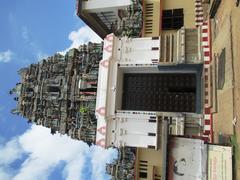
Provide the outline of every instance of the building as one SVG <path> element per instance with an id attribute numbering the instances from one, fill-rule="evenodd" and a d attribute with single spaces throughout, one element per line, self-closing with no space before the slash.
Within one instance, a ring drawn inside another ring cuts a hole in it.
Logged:
<path id="1" fill-rule="evenodd" d="M 47 58 L 36 64 L 32 64 L 28 67 L 20 69 L 18 73 L 21 77 L 21 82 L 17 84 L 15 88 L 10 91 L 10 94 L 16 94 L 15 100 L 18 101 L 17 108 L 12 110 L 12 113 L 21 115 L 30 122 L 50 128 L 52 134 L 57 132 L 68 135 L 75 139 L 82 140 L 90 144 L 94 143 L 96 139 L 96 130 L 97 122 L 94 114 L 97 86 L 97 82 L 99 62 L 102 57 L 102 44 L 97 44 L 89 43 L 88 45 L 84 45 L 77 49 L 72 49 L 67 52 L 65 56 L 58 54 Z"/>
<path id="2" fill-rule="evenodd" d="M 118 157 L 115 161 L 110 164 L 107 164 L 106 167 L 106 173 L 110 175 L 112 178 L 114 180 L 122 179 L 123 177 L 128 180 L 130 180 L 134 179 L 135 175 L 135 171 L 136 155 L 136 148 L 127 147 L 123 147 L 118 149 Z"/>
<path id="3" fill-rule="evenodd" d="M 77 0 L 77 15 L 88 25 L 101 37 L 103 38 L 107 35 L 113 32 L 118 36 L 123 36 L 125 35 L 133 37 L 151 37 L 158 36 L 164 33 L 176 31 L 182 27 L 189 28 L 194 28 L 195 26 L 200 24 L 199 20 L 204 20 L 200 18 L 203 17 L 195 7 L 196 6 L 195 1 L 184 0 L 180 1 L 168 0 L 122 0 L 124 1 L 113 0 L 115 1 L 107 0 L 100 1 L 96 0 Z"/>
<path id="4" fill-rule="evenodd" d="M 178 64 L 177 67 L 183 71 L 187 68 L 194 69 L 195 72 L 202 73 L 202 87 L 196 90 L 200 89 L 201 96 L 197 95 L 198 101 L 198 113 L 203 115 L 204 135 L 203 137 L 208 141 L 212 142 L 213 138 L 212 121 L 212 110 L 211 112 L 212 102 L 211 100 L 213 92 L 211 91 L 212 81 L 210 74 L 211 69 L 209 65 L 211 60 L 210 39 L 210 24 L 208 20 L 204 15 L 204 3 L 208 1 L 197 0 L 193 1 L 185 0 L 180 2 L 172 0 L 135 0 L 113 1 L 106 0 L 102 1 L 94 0 L 77 0 L 77 15 L 99 35 L 103 38 L 107 37 L 108 34 L 113 33 L 117 38 L 128 37 L 132 38 L 145 37 L 150 37 L 160 39 L 154 42 L 161 44 L 145 44 L 154 50 L 155 50 L 155 55 L 144 57 L 147 53 L 146 51 L 142 51 L 140 55 L 142 59 L 148 59 L 147 61 L 138 59 L 139 63 L 159 64 L 159 68 L 167 72 L 175 66 L 166 67 L 167 63 L 169 65 Z M 134 47 L 136 43 L 131 45 L 132 47 L 124 51 L 128 52 L 122 57 L 126 60 L 121 59 L 122 65 L 126 64 L 130 64 L 131 56 L 134 54 L 129 52 L 136 47 Z M 197 70 L 196 66 L 189 68 L 194 64 L 202 65 L 202 70 Z M 161 52 L 158 56 L 157 47 Z M 120 41 L 123 45 L 128 42 Z M 198 78 L 196 82 L 200 82 Z M 199 111 L 202 107 L 202 112 Z"/>
<path id="5" fill-rule="evenodd" d="M 209 72 L 210 54 L 209 23 L 203 19 L 203 9 L 201 0 L 192 1 L 186 0 L 179 1 L 171 0 L 125 0 L 121 1 L 97 0 L 77 0 L 77 15 L 99 35 L 105 40 L 103 44 L 91 44 L 69 51 L 66 56 L 56 55 L 41 62 L 19 71 L 23 81 L 10 93 L 16 92 L 16 99 L 19 105 L 13 112 L 24 116 L 32 122 L 51 128 L 52 133 L 59 132 L 63 134 L 67 134 L 73 138 L 85 141 L 89 144 L 94 143 L 105 148 L 112 147 L 118 148 L 119 155 L 115 162 L 107 165 L 106 170 L 114 179 L 189 179 L 207 179 L 207 176 L 216 179 L 218 171 L 230 178 L 231 174 L 224 166 L 216 165 L 216 158 L 213 153 L 219 150 L 219 156 L 224 156 L 224 163 L 219 158 L 217 161 L 225 165 L 225 159 L 231 159 L 231 148 L 205 144 L 212 141 L 212 132 L 211 97 Z M 207 165 L 207 155 L 209 160 Z"/>
<path id="6" fill-rule="evenodd" d="M 137 0 L 131 1 L 133 0 L 125 0 L 119 1 L 115 0 L 113 1 L 107 0 L 99 1 L 95 0 L 85 1 L 81 0 L 77 0 L 77 15 L 90 27 L 101 37 L 104 38 L 109 34 L 114 32 L 120 36 L 126 36 L 124 35 L 133 36 L 138 36 L 141 34 L 142 20 L 142 7 L 141 3 Z"/>
<path id="7" fill-rule="evenodd" d="M 158 180 L 165 179 L 165 172 L 167 167 L 166 159 L 162 157 L 162 153 L 164 153 L 160 150 L 156 150 L 143 148 L 137 148 L 137 152 L 135 166 L 135 179 L 151 179 Z"/>
<path id="8" fill-rule="evenodd" d="M 90 0 L 84 1 L 78 0 L 77 11 L 78 16 L 98 34 L 103 38 L 106 37 L 104 41 L 103 59 L 100 64 L 99 79 L 102 79 L 98 85 L 96 108 L 96 116 L 98 120 L 96 143 L 103 147 L 113 146 L 120 148 L 136 147 L 135 171 L 134 178 L 139 179 L 164 179 L 168 178 L 177 179 L 171 175 L 167 160 L 169 155 L 168 136 L 172 135 L 199 138 L 199 146 L 206 147 L 204 142 L 212 142 L 213 132 L 212 128 L 211 99 L 211 82 L 209 65 L 210 61 L 210 37 L 209 22 L 203 14 L 203 5 L 201 0 L 192 1 L 156 0 L 134 1 L 104 1 Z M 206 161 L 200 152 L 196 152 L 204 164 L 197 165 L 198 161 L 195 161 L 196 169 L 192 174 L 186 172 L 188 178 L 192 177 L 199 172 L 199 179 L 207 179 L 207 170 Z M 179 147 L 177 151 L 186 143 L 184 151 L 191 147 L 184 141 L 179 140 Z M 122 179 L 117 176 L 113 176 L 117 179 Z M 153 154 L 155 158 L 151 159 Z"/>
<path id="9" fill-rule="evenodd" d="M 166 163 L 161 161 L 165 161 L 161 159 L 161 151 L 157 151 L 152 149 L 142 148 L 123 147 L 119 148 L 119 157 L 113 163 L 109 164 L 107 164 L 106 168 L 106 172 L 110 175 L 111 175 L 113 180 L 123 179 L 124 176 L 125 178 L 126 179 L 152 179 L 159 180 L 163 178 L 162 173 L 163 168 L 163 164 L 167 164 Z"/>
<path id="10" fill-rule="evenodd" d="M 207 180 L 207 153 L 208 149 L 207 148 L 207 144 L 204 144 L 204 141 L 199 139 L 194 139 L 182 138 L 174 137 L 169 140 L 168 149 L 168 164 L 167 179 L 170 180 L 178 180 L 182 179 L 195 180 Z"/>
<path id="11" fill-rule="evenodd" d="M 203 81 L 202 72 L 202 61 L 201 52 L 198 51 L 200 44 L 199 39 L 201 35 L 198 30 L 181 29 L 177 32 L 171 35 L 177 37 L 174 42 L 175 48 L 170 52 L 168 48 L 162 45 L 165 35 L 153 38 L 149 37 L 139 38 L 122 38 L 120 39 L 113 35 L 108 35 L 104 42 L 103 53 L 103 59 L 100 63 L 99 72 L 96 105 L 96 116 L 98 120 L 97 133 L 97 144 L 101 145 L 104 147 L 113 146 L 117 147 L 124 146 L 143 147 L 157 149 L 161 146 L 161 136 L 166 136 L 158 133 L 163 133 L 162 129 L 165 120 L 176 124 L 182 128 L 182 130 L 173 129 L 171 125 L 169 130 L 178 135 L 185 135 L 184 130 L 191 135 L 201 136 L 203 127 L 203 106 L 201 90 Z M 181 41 L 181 46 L 175 43 Z M 188 37 L 193 37 L 189 41 Z M 194 133 L 194 127 L 196 128 Z"/>
<path id="12" fill-rule="evenodd" d="M 232 165 L 233 148 L 228 146 L 224 146 L 218 145 L 209 144 L 208 147 L 208 163 L 207 161 L 208 167 L 208 179 L 211 180 L 217 179 L 221 180 L 228 179 L 233 179 L 233 163 Z"/>
<path id="13" fill-rule="evenodd" d="M 169 47 L 164 46 L 164 41 L 165 35 L 155 37 L 127 38 L 125 37 L 119 38 L 111 34 L 106 37 L 104 41 L 103 52 L 103 59 L 100 63 L 99 72 L 96 105 L 97 129 L 96 144 L 106 148 L 112 146 L 120 149 L 136 148 L 135 159 L 134 173 L 128 169 L 124 169 L 126 161 L 120 158 L 114 163 L 107 166 L 107 172 L 113 176 L 113 179 L 121 179 L 124 171 L 127 175 L 123 177 L 133 177 L 137 179 L 166 179 L 168 170 L 167 164 L 168 150 L 168 136 L 172 135 L 196 137 L 202 137 L 204 128 L 203 106 L 201 90 L 203 82 L 202 67 L 202 54 L 197 50 L 202 48 L 199 41 L 201 34 L 198 29 L 185 29 L 183 28 L 171 35 L 175 37 L 175 42 L 182 41 L 181 45 L 177 43 L 171 53 L 168 51 Z M 191 54 L 188 47 L 197 47 L 191 49 Z M 192 37 L 190 42 L 188 42 L 189 37 Z M 173 58 L 169 62 L 169 57 Z"/>
<path id="14" fill-rule="evenodd" d="M 232 169 L 233 171 L 232 158 L 232 147 L 228 146 L 223 146 L 212 144 L 206 144 L 203 140 L 199 139 L 176 137 L 177 136 L 169 138 L 168 147 L 167 159 L 162 159 L 161 152 L 162 151 L 144 148 L 139 148 L 121 147 L 119 150 L 119 158 L 112 163 L 106 166 L 106 172 L 111 175 L 113 180 L 125 179 L 154 180 L 160 180 L 164 179 L 173 180 L 180 180 L 184 179 L 193 180 L 219 179 L 218 180 L 233 179 Z"/>
<path id="15" fill-rule="evenodd" d="M 169 149 L 168 158 L 168 178 L 169 180 L 187 179 L 192 180 L 217 179 L 221 180 L 228 179 L 233 179 L 232 172 L 232 147 L 227 146 L 223 146 L 212 144 L 205 144 L 203 140 L 197 139 L 193 139 L 174 137 L 169 140 L 169 144 L 168 151 Z"/>

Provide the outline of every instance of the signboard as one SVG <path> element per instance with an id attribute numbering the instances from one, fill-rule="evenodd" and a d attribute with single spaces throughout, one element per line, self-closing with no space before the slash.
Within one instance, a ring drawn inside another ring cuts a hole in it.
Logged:
<path id="1" fill-rule="evenodd" d="M 232 180 L 232 147 L 215 145 L 208 145 L 208 180 Z"/>

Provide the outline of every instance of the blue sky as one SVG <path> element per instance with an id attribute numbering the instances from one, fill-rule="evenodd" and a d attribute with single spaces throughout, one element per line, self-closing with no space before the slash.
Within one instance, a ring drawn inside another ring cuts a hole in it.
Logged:
<path id="1" fill-rule="evenodd" d="M 0 180 L 16 179 L 25 180 L 66 179 L 70 180 L 85 179 L 109 179 L 104 173 L 105 163 L 110 161 L 116 156 L 116 152 L 112 150 L 105 150 L 95 146 L 89 147 L 82 142 L 72 140 L 69 138 L 58 134 L 51 136 L 49 130 L 45 128 L 27 124 L 26 120 L 18 116 L 11 115 L 10 111 L 16 106 L 13 97 L 9 96 L 9 91 L 19 80 L 17 73 L 18 69 L 40 60 L 41 58 L 52 55 L 57 52 L 63 52 L 72 47 L 76 47 L 80 44 L 90 41 L 100 42 L 100 38 L 83 23 L 75 14 L 75 0 L 1 0 L 0 5 Z"/>

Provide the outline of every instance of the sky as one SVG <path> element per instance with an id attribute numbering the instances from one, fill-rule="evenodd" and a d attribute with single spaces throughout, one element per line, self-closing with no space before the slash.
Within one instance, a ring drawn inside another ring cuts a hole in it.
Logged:
<path id="1" fill-rule="evenodd" d="M 106 150 L 96 146 L 89 147 L 84 142 L 73 140 L 64 135 L 57 134 L 51 135 L 49 129 L 39 126 L 28 124 L 27 120 L 10 113 L 11 109 L 16 108 L 16 103 L 13 98 L 9 94 L 9 90 L 14 87 L 19 80 L 17 70 L 30 64 L 38 62 L 43 58 L 52 55 L 57 52 L 64 53 L 70 48 L 78 46 L 89 41 L 96 42 L 101 42 L 100 38 L 75 15 L 75 0 L 0 0 L 0 180 L 59 180 L 63 179 L 70 180 L 104 180 L 110 178 L 105 173 L 105 163 L 110 162 L 117 157 L 117 152 L 112 149 Z"/>

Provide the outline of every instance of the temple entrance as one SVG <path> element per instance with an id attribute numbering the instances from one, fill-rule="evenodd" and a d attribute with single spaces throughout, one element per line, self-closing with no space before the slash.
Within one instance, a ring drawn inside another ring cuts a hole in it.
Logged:
<path id="1" fill-rule="evenodd" d="M 123 89 L 122 106 L 122 110 L 128 110 L 151 111 L 179 112 L 196 112 L 196 74 L 192 73 L 172 73 L 168 74 L 162 73 L 147 74 L 143 73 L 139 74 L 131 73 L 127 73 L 129 74 L 124 74 Z"/>

